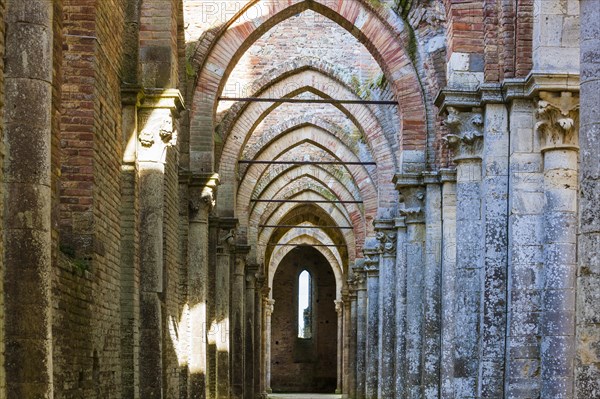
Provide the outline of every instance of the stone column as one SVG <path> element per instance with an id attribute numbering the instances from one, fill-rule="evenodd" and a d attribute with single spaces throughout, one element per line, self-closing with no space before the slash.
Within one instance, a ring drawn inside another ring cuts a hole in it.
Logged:
<path id="1" fill-rule="evenodd" d="M 349 360 L 350 350 L 352 338 L 350 333 L 351 329 L 351 324 L 350 326 L 351 319 L 350 315 L 351 311 L 350 294 L 349 286 L 351 285 L 351 278 L 348 281 L 348 288 L 343 289 L 342 294 L 342 299 L 344 308 L 343 317 L 344 350 L 343 357 L 343 365 L 344 373 L 342 387 L 342 399 L 348 399 L 349 397 L 350 386 L 349 381 L 353 379 L 351 375 L 355 372 Z"/>
<path id="2" fill-rule="evenodd" d="M 272 348 L 271 337 L 272 315 L 274 310 L 275 300 L 268 298 L 264 298 L 264 307 L 265 329 L 264 333 L 266 338 L 264 343 L 265 347 L 265 360 L 264 364 L 265 376 L 265 392 L 268 394 L 272 393 L 271 384 L 271 346 Z"/>
<path id="3" fill-rule="evenodd" d="M 396 188 L 399 192 L 404 204 L 400 211 L 401 215 L 405 217 L 406 227 L 405 247 L 406 265 L 406 380 L 406 385 L 404 389 L 407 398 L 422 398 L 423 358 L 423 325 L 424 261 L 425 227 L 424 222 L 423 203 L 425 192 L 420 175 L 414 174 L 402 174 L 395 177 Z"/>
<path id="4" fill-rule="evenodd" d="M 148 92 L 139 110 L 138 163 L 140 187 L 140 258 L 141 262 L 140 337 L 141 346 L 140 367 L 140 397 L 149 398 L 163 398 L 163 369 L 162 364 L 163 322 L 161 293 L 163 293 L 163 250 L 164 174 L 167 149 L 176 144 L 175 118 L 182 107 L 182 101 L 178 91 L 167 91 L 163 93 Z"/>
<path id="5" fill-rule="evenodd" d="M 214 191 L 218 183 L 218 177 L 214 175 L 193 176 L 189 185 L 190 196 L 189 211 L 188 253 L 188 304 L 190 308 L 189 325 L 191 335 L 189 353 L 189 364 L 188 395 L 190 399 L 203 399 L 206 395 L 207 351 L 207 315 L 208 253 L 209 214 L 214 204 Z"/>
<path id="6" fill-rule="evenodd" d="M 246 257 L 250 251 L 250 247 L 243 245 L 237 245 L 235 251 L 235 266 L 232 271 L 231 282 L 231 307 L 230 311 L 231 319 L 231 336 L 230 340 L 231 344 L 231 397 L 235 399 L 243 399 L 244 393 L 244 368 L 246 364 L 244 360 L 244 301 L 245 295 L 244 282 L 246 278 L 245 270 L 246 268 Z"/>
<path id="7" fill-rule="evenodd" d="M 378 399 L 379 353 L 379 256 L 377 250 L 373 249 L 365 249 L 365 269 L 367 276 L 367 335 L 366 358 L 366 372 L 365 399 Z"/>
<path id="8" fill-rule="evenodd" d="M 258 280 L 261 288 L 259 292 L 259 297 L 257 302 L 257 306 L 259 309 L 258 315 L 261 321 L 260 332 L 260 358 L 259 371 L 260 375 L 259 382 L 260 386 L 259 389 L 259 398 L 264 399 L 268 398 L 268 385 L 267 372 L 270 372 L 270 352 L 268 355 L 267 351 L 270 347 L 270 342 L 269 343 L 269 348 L 267 348 L 267 341 L 270 341 L 270 332 L 267 329 L 267 311 L 266 307 L 269 303 L 270 294 L 271 290 L 268 286 L 265 278 L 261 271 L 261 275 Z M 271 314 L 268 314 L 269 322 L 270 323 Z"/>
<path id="9" fill-rule="evenodd" d="M 120 209 L 121 223 L 121 249 L 120 258 L 121 262 L 120 285 L 121 330 L 120 334 L 121 350 L 121 374 L 122 398 L 139 398 L 139 382 L 140 342 L 139 338 L 140 312 L 140 288 L 139 235 L 139 189 L 136 140 L 130 140 L 138 136 L 138 109 L 143 96 L 140 88 L 122 89 L 121 93 L 122 109 L 122 142 L 125 149 L 121 169 L 121 205 Z M 187 184 L 183 187 L 187 191 Z"/>
<path id="10" fill-rule="evenodd" d="M 483 139 L 483 121 L 480 109 L 474 109 L 469 112 L 461 112 L 449 106 L 446 124 L 452 132 L 447 137 L 448 142 L 455 155 L 454 160 L 457 166 L 457 248 L 455 322 L 454 393 L 457 398 L 477 397 L 479 368 L 479 359 L 480 338 L 479 334 L 480 310 L 482 251 L 480 247 L 480 238 L 483 231 L 481 209 L 481 154 Z"/>
<path id="11" fill-rule="evenodd" d="M 254 334 L 255 338 L 254 361 L 254 375 L 256 398 L 266 397 L 265 389 L 265 374 L 264 363 L 265 359 L 264 346 L 265 337 L 263 335 L 264 329 L 263 306 L 264 298 L 268 297 L 268 293 L 269 289 L 266 285 L 266 279 L 263 272 L 264 266 L 260 264 L 258 273 L 256 275 L 256 286 L 255 309 L 255 327 Z"/>
<path id="12" fill-rule="evenodd" d="M 216 327 L 213 332 L 216 336 L 213 338 L 216 342 L 216 399 L 229 399 L 231 395 L 231 366 L 230 362 L 231 348 L 231 336 L 230 323 L 231 319 L 230 308 L 230 296 L 231 280 L 230 271 L 232 267 L 232 254 L 235 249 L 235 227 L 238 222 L 233 219 L 219 219 L 219 239 L 217 247 L 215 281 L 215 313 Z"/>
<path id="13" fill-rule="evenodd" d="M 251 264 L 246 266 L 246 281 L 245 290 L 244 313 L 245 320 L 244 333 L 244 353 L 245 357 L 244 374 L 244 399 L 255 399 L 257 391 L 255 389 L 255 359 L 258 355 L 255 351 L 255 343 L 256 339 L 255 334 L 255 310 L 256 288 L 256 276 L 259 266 L 255 264 Z"/>
<path id="14" fill-rule="evenodd" d="M 4 160 L 4 225 L 3 236 L 4 260 L 0 264 L 0 283 L 4 283 L 0 297 L 5 299 L 4 308 L 0 313 L 5 317 L 0 328 L 0 367 L 4 368 L 0 374 L 0 390 L 6 387 L 9 398 L 53 398 L 52 347 L 52 290 L 51 185 L 51 144 L 53 72 L 53 1 L 32 0 L 27 2 L 6 1 L 6 38 L 4 95 L 4 146 L 6 153 Z"/>
<path id="15" fill-rule="evenodd" d="M 337 316 L 337 382 L 335 394 L 342 394 L 342 377 L 343 369 L 342 371 L 343 363 L 342 365 L 343 353 L 343 302 L 340 300 L 335 300 L 334 303 Z"/>
<path id="16" fill-rule="evenodd" d="M 396 244 L 397 238 L 393 220 L 379 220 L 375 222 L 376 237 L 379 242 L 378 249 L 380 256 L 379 262 L 380 276 L 379 299 L 379 329 L 380 333 L 379 340 L 378 398 L 390 398 L 394 397 L 395 362 L 395 340 L 396 336 L 395 313 L 395 304 L 396 292 L 395 294 Z"/>
<path id="17" fill-rule="evenodd" d="M 407 394 L 407 383 L 406 379 L 407 375 L 407 350 L 406 346 L 407 326 L 407 269 L 406 240 L 407 230 L 404 215 L 395 219 L 395 227 L 397 231 L 396 281 L 396 360 L 395 392 L 397 398 L 405 398 Z"/>
<path id="18" fill-rule="evenodd" d="M 356 391 L 357 372 L 356 363 L 356 354 L 357 336 L 356 332 L 357 320 L 357 285 L 358 281 L 356 278 L 349 286 L 348 300 L 349 304 L 349 310 L 348 349 L 348 364 L 353 365 L 349 371 L 348 380 L 348 398 L 357 398 Z"/>
<path id="19" fill-rule="evenodd" d="M 596 0 L 580 0 L 581 46 L 581 78 L 580 165 L 580 192 L 578 258 L 577 327 L 576 396 L 579 399 L 590 397 L 600 392 L 600 348 L 591 345 L 591 343 L 600 341 L 600 259 L 597 255 L 600 251 L 600 152 L 597 145 L 600 140 L 600 116 L 599 103 L 600 83 L 597 72 L 600 68 L 600 59 L 596 56 L 600 50 L 600 42 L 598 35 L 600 28 L 600 2 Z"/>
<path id="20" fill-rule="evenodd" d="M 485 114 L 485 138 L 483 146 L 483 176 L 482 181 L 483 213 L 485 229 L 481 242 L 481 247 L 484 252 L 480 316 L 480 332 L 481 338 L 479 372 L 479 396 L 485 398 L 500 398 L 504 396 L 504 377 L 505 348 L 507 320 L 506 310 L 507 298 L 508 246 L 509 137 L 508 132 L 508 112 L 505 104 L 487 104 Z"/>
<path id="21" fill-rule="evenodd" d="M 542 271 L 543 267 L 543 207 L 544 203 L 542 161 L 538 140 L 534 138 L 534 108 L 531 100 L 514 99 L 510 107 L 510 120 L 509 233 L 509 268 L 508 272 L 506 357 L 504 393 L 505 397 L 540 397 L 540 337 L 539 323 L 541 308 Z"/>
<path id="22" fill-rule="evenodd" d="M 244 313 L 246 257 L 251 247 L 237 244 L 235 251 L 235 266 L 232 271 L 232 283 L 230 296 L 231 334 L 231 376 L 231 388 L 232 392 L 231 397 L 234 399 L 243 399 L 244 391 L 244 378 L 245 374 L 244 369 L 246 364 L 243 344 L 244 342 L 244 328 L 245 320 Z"/>
<path id="23" fill-rule="evenodd" d="M 423 397 L 429 399 L 439 399 L 440 379 L 441 343 L 441 308 L 442 234 L 442 188 L 438 172 L 423 173 L 423 181 L 426 186 L 425 207 L 425 254 L 423 312 L 424 319 L 423 324 Z"/>
<path id="24" fill-rule="evenodd" d="M 544 163 L 544 192 L 545 196 L 544 221 L 545 238 L 544 243 L 544 280 L 543 284 L 541 329 L 542 335 L 541 353 L 542 377 L 541 398 L 565 399 L 573 397 L 575 342 L 575 314 L 577 247 L 578 175 L 579 103 L 579 97 L 570 92 L 555 93 L 539 92 L 538 121 L 536 128 L 540 137 Z"/>
<path id="25" fill-rule="evenodd" d="M 357 298 L 356 315 L 356 355 L 355 359 L 356 367 L 356 398 L 364 398 L 366 385 L 366 353 L 367 331 L 367 293 L 364 274 L 365 273 L 363 263 L 356 266 L 353 270 L 356 281 L 355 285 Z"/>
<path id="26" fill-rule="evenodd" d="M 454 399 L 454 366 L 453 362 L 455 341 L 455 300 L 456 294 L 455 287 L 456 265 L 456 170 L 443 169 L 439 171 L 442 184 L 442 213 L 443 217 L 442 236 L 442 255 L 441 288 L 442 299 L 441 308 L 441 328 L 442 334 L 441 338 L 440 397 L 446 399 Z"/>

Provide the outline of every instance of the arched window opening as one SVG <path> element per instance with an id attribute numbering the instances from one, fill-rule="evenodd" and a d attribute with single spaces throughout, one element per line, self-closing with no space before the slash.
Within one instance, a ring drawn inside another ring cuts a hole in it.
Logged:
<path id="1" fill-rule="evenodd" d="M 304 270 L 300 275 L 298 279 L 298 337 L 302 339 L 312 339 L 312 309 L 311 286 L 311 276 L 308 271 Z"/>

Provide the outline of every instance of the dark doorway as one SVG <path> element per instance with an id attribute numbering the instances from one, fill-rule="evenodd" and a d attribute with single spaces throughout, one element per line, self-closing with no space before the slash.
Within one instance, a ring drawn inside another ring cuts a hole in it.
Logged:
<path id="1" fill-rule="evenodd" d="M 313 247 L 302 246 L 290 251 L 281 262 L 273 279 L 273 296 L 275 307 L 272 317 L 271 332 L 271 386 L 274 392 L 299 392 L 332 393 L 336 390 L 337 366 L 337 316 L 335 311 L 336 285 L 333 270 L 324 256 Z"/>

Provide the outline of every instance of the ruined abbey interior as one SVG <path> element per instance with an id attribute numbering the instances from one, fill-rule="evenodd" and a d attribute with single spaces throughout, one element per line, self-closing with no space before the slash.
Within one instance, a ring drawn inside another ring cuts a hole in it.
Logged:
<path id="1" fill-rule="evenodd" d="M 307 394 L 304 398 L 385 399 L 600 399 L 600 0 L 0 0 L 0 163 L 0 287 L 0 399 L 265 399 L 278 394 Z"/>

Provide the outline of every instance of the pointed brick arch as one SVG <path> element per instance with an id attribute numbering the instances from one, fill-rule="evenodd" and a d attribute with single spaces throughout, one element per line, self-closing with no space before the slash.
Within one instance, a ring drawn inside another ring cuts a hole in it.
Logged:
<path id="1" fill-rule="evenodd" d="M 206 172 L 212 170 L 214 161 L 212 157 L 214 124 L 216 108 L 216 102 L 231 71 L 241 56 L 255 40 L 278 23 L 309 8 L 331 19 L 349 31 L 363 43 L 380 65 L 391 85 L 402 115 L 401 149 L 421 150 L 425 148 L 427 124 L 427 116 L 424 98 L 417 73 L 405 49 L 410 40 L 407 30 L 397 30 L 380 15 L 361 1 L 293 0 L 263 3 L 259 0 L 253 4 L 263 5 L 267 13 L 256 20 L 248 21 L 234 25 L 235 21 L 231 21 L 229 28 L 220 36 L 200 68 L 192 108 L 190 135 L 190 165 L 193 172 Z"/>

